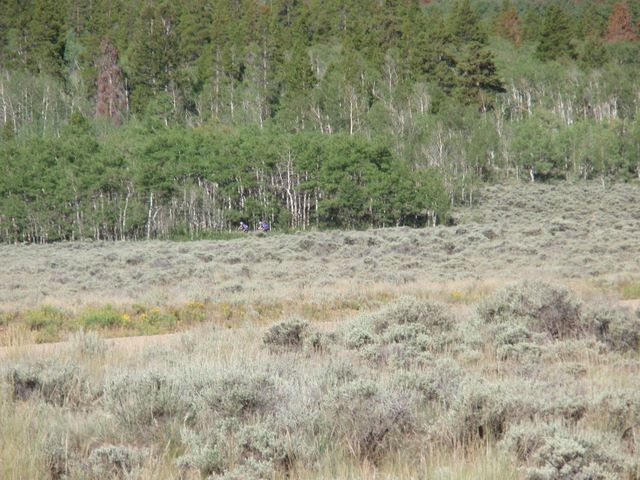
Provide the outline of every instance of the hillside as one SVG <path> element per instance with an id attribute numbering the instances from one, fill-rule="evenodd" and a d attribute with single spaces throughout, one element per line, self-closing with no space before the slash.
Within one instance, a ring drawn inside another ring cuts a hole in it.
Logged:
<path id="1" fill-rule="evenodd" d="M 183 242 L 90 242 L 0 246 L 3 259 L 0 332 L 0 478 L 189 480 L 346 479 L 563 480 L 567 478 L 636 479 L 640 474 L 637 453 L 640 449 L 640 288 L 638 187 L 628 184 L 564 183 L 556 185 L 521 184 L 484 188 L 476 206 L 455 211 L 456 225 L 414 229 L 404 228 L 256 235 L 230 240 Z M 177 331 L 170 335 L 105 340 L 101 337 Z M 24 345 L 56 339 L 67 342 L 47 345 Z"/>
<path id="2" fill-rule="evenodd" d="M 424 228 L 391 228 L 360 231 L 339 231 L 257 234 L 230 240 L 179 242 L 82 242 L 45 245 L 0 245 L 4 278 L 0 292 L 0 305 L 9 309 L 48 303 L 71 306 L 110 302 L 123 303 L 176 304 L 192 300 L 213 302 L 247 299 L 269 303 L 304 296 L 336 296 L 357 297 L 380 285 L 425 288 L 454 281 L 481 282 L 491 279 L 512 280 L 541 277 L 583 282 L 615 288 L 618 282 L 637 279 L 640 274 L 640 260 L 636 254 L 638 246 L 640 190 L 634 184 L 580 184 L 494 186 L 485 188 L 477 205 L 455 211 L 456 225 Z"/>

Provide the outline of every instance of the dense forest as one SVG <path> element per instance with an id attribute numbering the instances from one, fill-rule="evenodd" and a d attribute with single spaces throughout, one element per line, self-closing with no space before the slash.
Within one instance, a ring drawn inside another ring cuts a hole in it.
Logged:
<path id="1" fill-rule="evenodd" d="M 472 203 L 482 182 L 610 179 L 640 179 L 640 2 L 559 0 L 431 0 L 143 0 L 0 0 L 0 240 L 41 242 L 70 239 L 194 238 L 235 228 L 240 219 L 253 225 L 265 218 L 281 229 L 332 228 L 433 224 L 444 220 L 451 205 Z"/>

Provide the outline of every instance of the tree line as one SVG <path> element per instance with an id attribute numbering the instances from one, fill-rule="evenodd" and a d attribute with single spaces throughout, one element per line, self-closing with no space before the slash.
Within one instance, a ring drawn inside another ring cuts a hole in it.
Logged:
<path id="1" fill-rule="evenodd" d="M 241 220 L 255 226 L 262 218 L 283 229 L 380 227 L 402 225 L 425 226 L 443 218 L 449 207 L 449 198 L 438 173 L 431 169 L 414 172 L 384 144 L 345 134 L 325 135 L 315 132 L 295 134 L 253 127 L 225 132 L 209 127 L 158 129 L 148 126 L 124 127 L 100 138 L 88 119 L 75 113 L 58 137 L 13 143 L 3 149 L 3 167 L 0 173 L 0 236 L 4 241 L 113 240 L 185 237 L 197 239 L 211 232 L 236 229 Z"/>
<path id="2" fill-rule="evenodd" d="M 4 241 L 97 238 L 161 238 L 233 228 L 235 221 L 268 218 L 283 228 L 348 227 L 433 224 L 452 204 L 472 203 L 481 183 L 514 179 L 537 181 L 560 179 L 640 178 L 640 89 L 636 80 L 640 64 L 640 4 L 613 0 L 600 2 L 477 0 L 438 1 L 400 0 L 148 0 L 131 5 L 123 0 L 3 0 L 0 21 L 0 235 Z"/>

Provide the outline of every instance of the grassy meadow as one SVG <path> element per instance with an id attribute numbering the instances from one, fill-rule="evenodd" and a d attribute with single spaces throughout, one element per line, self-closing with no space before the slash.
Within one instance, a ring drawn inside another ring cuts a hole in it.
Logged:
<path id="1" fill-rule="evenodd" d="M 286 479 L 640 479 L 640 189 L 634 184 L 487 186 L 475 207 L 454 212 L 451 225 L 425 229 L 391 228 L 382 230 L 255 235 L 220 241 L 112 243 L 74 243 L 0 246 L 0 479 Z"/>

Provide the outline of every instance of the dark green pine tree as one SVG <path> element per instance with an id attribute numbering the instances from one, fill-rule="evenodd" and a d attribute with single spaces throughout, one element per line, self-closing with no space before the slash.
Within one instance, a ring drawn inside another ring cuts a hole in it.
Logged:
<path id="1" fill-rule="evenodd" d="M 314 85 L 316 84 L 316 80 L 307 50 L 302 43 L 297 43 L 294 47 L 289 59 L 285 64 L 283 70 L 283 84 L 285 95 L 292 93 L 306 93 L 313 89 Z"/>
<path id="2" fill-rule="evenodd" d="M 524 41 L 534 42 L 538 40 L 542 26 L 543 19 L 539 11 L 534 7 L 530 7 L 524 15 L 523 20 L 522 36 Z"/>
<path id="3" fill-rule="evenodd" d="M 504 85 L 498 74 L 492 53 L 477 42 L 471 42 L 462 46 L 459 53 L 456 68 L 456 93 L 462 102 L 468 104 L 478 104 L 483 112 L 493 107 L 493 94 L 500 93 L 505 91 Z"/>
<path id="4" fill-rule="evenodd" d="M 60 78 L 64 78 L 64 57 L 66 28 L 64 3 L 56 0 L 34 0 L 32 20 L 29 25 L 30 53 L 27 59 L 27 64 L 33 72 L 49 74 Z"/>
<path id="5" fill-rule="evenodd" d="M 142 112 L 149 102 L 154 99 L 171 104 L 171 108 L 175 114 L 179 97 L 180 79 L 180 45 L 177 33 L 178 21 L 177 14 L 173 2 L 165 1 L 158 4 L 149 0 L 141 11 L 138 24 L 130 46 L 128 68 L 131 92 L 131 107 L 136 112 Z M 157 99 L 159 94 L 164 94 L 162 99 Z"/>
<path id="6" fill-rule="evenodd" d="M 454 42 L 461 44 L 463 43 L 474 42 L 481 44 L 486 44 L 487 40 L 487 34 L 481 23 L 480 15 L 471 7 L 470 0 L 458 0 L 454 5 L 450 15 L 447 21 L 447 26 Z"/>
<path id="7" fill-rule="evenodd" d="M 602 38 L 606 31 L 608 18 L 606 10 L 603 5 L 595 4 L 590 4 L 581 16 L 578 27 L 578 35 L 582 38 L 586 39 L 593 37 Z"/>
<path id="8" fill-rule="evenodd" d="M 6 0 L 2 4 L 2 11 L 0 15 L 0 64 L 9 69 L 18 68 L 24 68 L 26 65 L 26 52 L 29 39 L 27 34 L 31 20 L 31 14 L 33 10 L 32 1 Z"/>
<path id="9" fill-rule="evenodd" d="M 575 24 L 574 20 L 564 9 L 557 5 L 551 5 L 546 9 L 539 35 L 539 42 L 535 52 L 535 56 L 542 61 L 554 60 L 562 58 L 575 58 L 576 54 L 573 39 L 575 30 Z"/>
<path id="10" fill-rule="evenodd" d="M 214 13 L 208 0 L 184 0 L 179 11 L 180 21 L 176 27 L 177 37 L 180 42 L 180 50 L 182 61 L 187 65 L 192 65 L 198 58 L 202 56 L 205 49 L 211 41 L 211 31 L 210 27 L 213 21 L 212 17 Z"/>
<path id="11" fill-rule="evenodd" d="M 443 17 L 437 12 L 428 18 L 424 16 L 418 18 L 416 22 L 416 29 L 408 53 L 411 70 L 420 73 L 426 81 L 437 85 L 447 92 L 453 89 L 455 81 L 455 65 L 454 50 L 452 46 L 452 36 L 447 28 Z"/>

